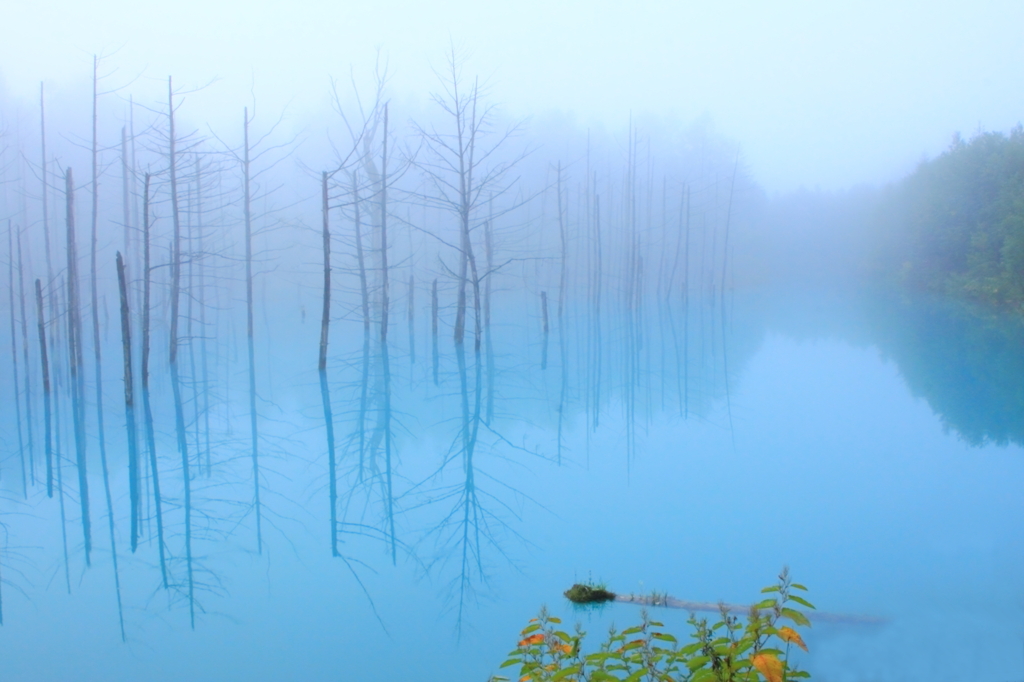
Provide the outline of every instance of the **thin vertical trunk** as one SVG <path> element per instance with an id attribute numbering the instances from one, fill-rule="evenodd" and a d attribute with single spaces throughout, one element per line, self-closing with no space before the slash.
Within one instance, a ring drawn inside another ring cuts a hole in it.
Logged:
<path id="1" fill-rule="evenodd" d="M 368 405 L 368 398 L 370 322 L 369 296 L 365 260 L 362 242 L 362 231 L 360 206 L 361 202 L 358 190 L 358 177 L 356 172 L 351 173 L 354 214 L 354 228 L 359 276 L 363 319 L 363 338 L 362 371 L 360 402 L 357 428 L 359 443 L 359 458 L 358 481 L 363 481 L 364 473 L 366 444 L 365 439 L 365 421 Z"/>
<path id="2" fill-rule="evenodd" d="M 194 325 L 196 318 L 194 309 L 196 300 L 194 282 L 196 255 L 194 244 L 193 219 L 195 215 L 194 195 L 198 193 L 198 186 L 200 179 L 198 172 L 198 156 L 196 161 L 195 194 L 189 185 L 186 190 L 186 242 L 188 246 L 187 259 L 186 332 L 189 366 L 189 375 L 192 391 L 193 425 L 194 430 L 193 449 L 195 456 L 196 476 L 204 470 L 201 443 L 200 397 L 201 389 L 196 366 L 196 350 Z"/>
<path id="3" fill-rule="evenodd" d="M 207 477 L 212 476 L 212 463 L 210 429 L 210 398 L 206 324 L 205 285 L 205 264 L 206 254 L 204 249 L 203 232 L 202 185 L 201 163 L 197 154 L 195 163 L 196 183 L 196 204 L 195 208 L 197 241 L 196 248 L 193 253 L 193 257 L 197 264 L 198 276 L 198 289 L 197 302 L 199 309 L 199 324 L 202 331 L 200 336 L 201 376 L 200 382 L 202 401 L 203 429 L 205 436 L 203 446 L 203 458 Z"/>
<path id="4" fill-rule="evenodd" d="M 323 268 L 324 284 L 320 342 L 319 346 L 318 369 L 327 438 L 329 478 L 330 536 L 332 556 L 339 556 L 337 537 L 337 481 L 335 451 L 335 439 L 333 417 L 327 375 L 327 356 L 331 303 L 331 238 L 329 222 L 328 173 L 323 171 L 321 179 L 322 219 L 322 243 L 324 263 Z"/>
<path id="5" fill-rule="evenodd" d="M 169 361 L 173 399 L 175 411 L 175 428 L 179 453 L 181 457 L 185 521 L 184 525 L 190 625 L 194 630 L 195 624 L 193 559 L 192 554 L 191 499 L 190 466 L 178 367 L 178 326 L 181 277 L 181 230 L 176 167 L 176 144 L 174 124 L 173 90 L 170 77 L 168 83 L 169 147 L 169 168 L 173 230 L 171 262 L 171 308 L 169 342 Z"/>
<path id="6" fill-rule="evenodd" d="M 58 354 L 54 353 L 54 376 L 55 380 L 54 403 L 55 465 L 60 517 L 65 579 L 67 592 L 71 594 L 70 572 L 65 501 L 65 493 L 63 484 L 62 443 L 62 431 L 60 401 L 62 380 L 61 363 L 57 360 Z M 51 336 L 51 347 L 56 349 L 60 331 L 54 331 Z M 58 292 L 51 300 L 58 299 L 59 293 L 64 291 L 64 282 L 60 281 Z M 59 310 L 62 306 L 56 303 L 55 307 Z"/>
<path id="7" fill-rule="evenodd" d="M 119 289 L 123 358 L 123 367 L 126 431 L 128 446 L 128 458 L 131 522 L 131 552 L 136 552 L 139 537 L 140 504 L 140 474 L 134 394 L 131 336 L 130 315 L 127 281 L 124 262 L 119 251 L 116 257 L 116 261 Z"/>
<path id="8" fill-rule="evenodd" d="M 247 335 L 251 450 L 254 492 L 254 502 L 258 553 L 262 553 L 262 514 L 260 498 L 260 477 L 258 451 L 258 433 L 256 403 L 256 389 L 253 321 L 252 252 L 251 186 L 249 136 L 248 138 L 249 120 L 246 107 L 244 111 L 244 155 L 243 160 L 244 194 L 245 248 Z"/>
<path id="9" fill-rule="evenodd" d="M 53 287 L 53 271 L 50 247 L 50 239 L 48 213 L 48 192 L 46 146 L 44 85 L 41 81 L 40 86 L 40 124 L 41 146 L 41 195 L 43 226 L 46 251 L 47 274 L 49 287 Z"/>
<path id="10" fill-rule="evenodd" d="M 688 419 L 689 407 L 689 325 L 690 291 L 689 273 L 690 259 L 690 189 L 687 185 L 685 195 L 686 213 L 684 233 L 685 244 L 684 257 L 683 291 L 684 313 L 684 348 L 683 361 L 684 383 L 684 398 L 683 402 L 684 418 Z"/>
<path id="11" fill-rule="evenodd" d="M 359 276 L 364 331 L 368 333 L 370 326 L 369 294 L 365 261 L 362 239 L 362 230 L 360 206 L 361 202 L 358 190 L 358 177 L 354 171 L 351 175 L 354 213 L 354 228 Z"/>
<path id="12" fill-rule="evenodd" d="M 487 376 L 487 390 L 485 414 L 486 423 L 490 425 L 493 419 L 494 409 L 494 383 L 495 367 L 491 327 L 491 280 L 493 276 L 493 213 L 491 201 L 489 204 L 489 219 L 484 227 L 485 247 L 485 254 L 487 270 L 485 275 L 483 305 L 485 356 Z"/>
<path id="13" fill-rule="evenodd" d="M 391 412 L 391 393 L 388 343 L 389 293 L 388 249 L 387 232 L 387 190 L 388 176 L 387 172 L 388 134 L 388 107 L 385 103 L 383 138 L 381 182 L 381 248 L 382 284 L 381 351 L 383 376 L 384 398 L 383 404 L 387 509 L 392 560 L 394 565 L 397 561 L 396 552 L 396 542 L 393 505 L 394 499 L 393 490 Z"/>
<path id="14" fill-rule="evenodd" d="M 557 178 L 556 185 L 559 234 L 561 250 L 560 267 L 559 292 L 557 316 L 559 323 L 563 316 L 565 296 L 567 256 L 567 243 L 564 219 L 562 188 L 562 168 L 559 160 L 557 170 Z"/>
<path id="15" fill-rule="evenodd" d="M 122 125 L 121 134 L 121 148 L 123 221 L 124 245 L 123 243 L 124 252 L 126 257 L 130 256 L 131 232 L 130 207 L 129 173 L 128 156 L 127 133 L 126 127 Z"/>
<path id="16" fill-rule="evenodd" d="M 603 360 L 602 356 L 603 348 L 603 343 L 601 321 L 601 308 L 603 253 L 601 239 L 600 210 L 600 197 L 598 194 L 595 198 L 594 212 L 596 255 L 596 267 L 594 304 L 596 348 L 595 353 L 595 380 L 594 419 L 593 425 L 595 429 L 599 426 Z"/>
<path id="17" fill-rule="evenodd" d="M 154 510 L 156 520 L 158 548 L 162 580 L 164 589 L 168 589 L 168 581 L 165 552 L 160 481 L 155 439 L 155 429 L 150 400 L 149 373 L 150 339 L 151 259 L 150 219 L 149 214 L 151 176 L 147 172 L 144 179 L 143 202 L 143 273 L 144 277 L 142 315 L 142 339 L 141 382 L 146 440 L 153 488 Z"/>
<path id="18" fill-rule="evenodd" d="M 93 332 L 93 355 L 95 370 L 95 395 L 97 415 L 98 444 L 102 463 L 106 460 L 104 417 L 102 390 L 102 370 L 97 281 L 98 215 L 98 172 L 97 109 L 98 98 L 97 59 L 94 55 L 93 72 L 92 132 L 91 165 L 91 223 L 90 246 L 90 268 L 91 312 Z"/>
<path id="19" fill-rule="evenodd" d="M 68 168 L 65 176 L 67 242 L 67 255 L 68 295 L 67 308 L 69 365 L 70 363 L 70 385 L 72 400 L 72 414 L 75 439 L 76 456 L 86 565 L 91 565 L 91 553 L 92 545 L 88 487 L 84 417 L 84 383 L 82 372 L 81 324 L 78 285 L 77 250 L 75 232 L 73 172 Z"/>
<path id="20" fill-rule="evenodd" d="M 106 455 L 101 451 L 101 462 L 108 515 L 108 526 L 115 583 L 115 589 L 121 636 L 122 642 L 126 641 L 119 573 L 112 499 Z M 127 305 L 123 266 L 119 251 L 116 258 L 119 282 L 121 289 L 121 311 L 123 340 L 127 339 L 125 326 L 127 316 Z M 130 353 L 127 353 L 125 362 L 127 367 L 126 372 L 126 412 L 130 412 Z M 134 435 L 134 415 L 127 414 L 131 418 L 130 437 Z M 132 440 L 129 440 L 129 457 L 130 463 L 133 458 Z M 133 552 L 135 539 L 134 516 L 133 517 Z"/>
<path id="21" fill-rule="evenodd" d="M 9 283 L 9 303 L 11 338 L 11 345 L 14 391 L 15 414 L 18 437 L 18 446 L 20 462 L 23 497 L 27 498 L 27 472 L 25 455 L 24 436 L 22 428 L 20 378 L 19 380 L 19 363 L 17 350 L 16 333 L 17 327 L 15 313 L 14 288 L 14 272 L 15 264 L 13 256 L 14 251 L 13 242 L 13 227 L 9 218 L 8 223 Z"/>
<path id="22" fill-rule="evenodd" d="M 37 321 L 40 350 L 41 370 L 43 386 L 44 418 L 44 451 L 46 470 L 47 496 L 53 498 L 52 421 L 51 390 L 45 328 L 45 323 L 41 281 L 36 279 L 35 284 L 37 311 Z"/>
<path id="23" fill-rule="evenodd" d="M 34 436 L 31 391 L 31 377 L 29 353 L 29 340 L 25 299 L 23 254 L 21 242 L 21 232 L 19 228 L 17 236 L 18 282 L 20 302 L 21 330 L 22 337 L 23 365 L 25 369 L 24 386 L 24 394 L 26 414 L 26 427 L 28 450 L 29 456 L 28 461 L 30 481 L 31 485 L 36 486 L 34 451 Z"/>

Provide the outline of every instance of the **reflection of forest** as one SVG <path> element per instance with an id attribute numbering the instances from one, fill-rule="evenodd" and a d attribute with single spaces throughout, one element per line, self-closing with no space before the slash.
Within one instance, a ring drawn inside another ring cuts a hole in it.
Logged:
<path id="1" fill-rule="evenodd" d="M 886 358 L 893 360 L 912 394 L 925 399 L 944 425 L 972 445 L 1024 443 L 1024 324 L 1021 319 L 984 306 L 937 296 L 875 292 L 843 293 L 830 292 L 811 295 L 766 295 L 764 309 L 768 327 L 799 337 L 835 338 L 859 346 L 876 345 Z"/>
<path id="2" fill-rule="evenodd" d="M 888 357 L 895 361 L 913 394 L 925 398 L 944 424 L 972 445 L 1024 443 L 1024 327 L 1020 318 L 972 304 L 930 297 L 907 298 L 891 296 L 874 300 L 869 312 L 876 341 Z"/>

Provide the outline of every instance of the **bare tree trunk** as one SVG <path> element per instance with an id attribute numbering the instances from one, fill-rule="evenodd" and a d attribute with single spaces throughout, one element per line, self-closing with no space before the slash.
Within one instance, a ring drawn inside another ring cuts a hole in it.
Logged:
<path id="1" fill-rule="evenodd" d="M 368 398 L 370 320 L 369 295 L 364 251 L 362 242 L 361 201 L 358 189 L 358 174 L 352 171 L 351 175 L 354 217 L 354 230 L 360 287 L 364 333 L 362 361 L 362 373 L 360 403 L 357 428 L 359 440 L 359 458 L 358 481 L 362 481 L 364 476 L 365 456 L 365 420 L 368 407 Z"/>
<path id="2" fill-rule="evenodd" d="M 493 420 L 494 410 L 494 387 L 495 367 L 491 326 L 491 281 L 494 273 L 493 258 L 493 210 L 489 210 L 489 219 L 484 228 L 486 265 L 487 269 L 484 284 L 483 309 L 487 382 L 487 395 L 486 400 L 485 423 L 490 425 Z"/>
<path id="3" fill-rule="evenodd" d="M 30 482 L 33 487 L 36 483 L 34 453 L 34 422 L 32 412 L 31 387 L 31 378 L 27 324 L 27 318 L 25 300 L 23 252 L 21 242 L 21 231 L 19 228 L 17 238 L 18 281 L 20 305 L 23 363 L 25 369 L 24 386 L 25 392 L 26 428 L 29 457 L 28 461 Z"/>
<path id="4" fill-rule="evenodd" d="M 151 176 L 147 172 L 144 179 L 143 202 L 143 256 L 144 260 L 143 271 L 144 278 L 142 316 L 142 336 L 141 384 L 147 447 L 149 456 L 153 490 L 159 557 L 164 590 L 168 588 L 168 584 L 163 527 L 162 506 L 158 461 L 156 451 L 154 422 L 151 408 L 149 384 L 150 328 L 151 271 L 150 258 L 151 249 L 149 208 Z"/>
<path id="5" fill-rule="evenodd" d="M 168 83 L 169 145 L 169 167 L 173 229 L 171 264 L 171 312 L 169 342 L 169 358 L 178 450 L 181 457 L 184 498 L 186 559 L 190 624 L 194 630 L 195 624 L 194 584 L 192 549 L 191 506 L 191 483 L 189 458 L 178 367 L 178 328 L 181 270 L 181 236 L 176 167 L 176 145 L 174 123 L 173 90 L 170 77 Z"/>
<path id="6" fill-rule="evenodd" d="M 205 435 L 203 446 L 206 474 L 208 478 L 212 475 L 212 464 L 210 426 L 210 399 L 208 358 L 207 347 L 205 291 L 205 266 L 206 254 L 204 249 L 203 232 L 202 191 L 202 179 L 200 159 L 197 155 L 195 164 L 196 180 L 196 204 L 197 256 L 193 255 L 198 265 L 198 292 L 197 301 L 199 308 L 199 323 L 202 330 L 200 337 L 202 412 L 203 416 L 203 428 Z"/>
<path id="7" fill-rule="evenodd" d="M 131 551 L 135 552 L 138 544 L 140 512 L 140 474 L 134 396 L 131 336 L 130 313 L 127 282 L 124 263 L 119 251 L 116 260 L 120 298 L 120 309 L 123 357 L 124 387 L 126 426 L 128 446 L 131 523 Z"/>
<path id="8" fill-rule="evenodd" d="M 595 198 L 594 213 L 596 252 L 596 267 L 595 282 L 594 305 L 596 349 L 595 350 L 595 383 L 594 416 L 593 426 L 595 430 L 599 425 L 600 416 L 601 392 L 603 365 L 603 342 L 601 320 L 601 306 L 603 257 L 601 228 L 600 203 L 600 195 L 596 195 Z M 596 187 L 596 173 L 595 175 L 595 189 Z"/>
<path id="9" fill-rule="evenodd" d="M 381 181 L 381 242 L 382 288 L 381 347 L 384 392 L 383 410 L 384 424 L 385 460 L 388 530 L 393 564 L 397 564 L 396 549 L 392 461 L 391 404 L 390 367 L 388 346 L 389 288 L 387 225 L 387 190 L 388 176 L 387 172 L 388 132 L 388 107 L 385 103 Z"/>
<path id="10" fill-rule="evenodd" d="M 16 337 L 16 325 L 14 294 L 14 270 L 15 266 L 14 257 L 13 227 L 10 218 L 8 224 L 9 282 L 9 304 L 14 392 L 15 413 L 18 436 L 18 445 L 21 470 L 21 478 L 23 497 L 27 499 L 27 472 L 25 454 L 24 436 L 22 428 L 21 409 L 21 396 L 19 374 L 19 366 Z"/>
<path id="11" fill-rule="evenodd" d="M 330 535 L 332 556 L 339 556 L 337 537 L 337 481 L 333 416 L 327 376 L 327 356 L 331 303 L 331 236 L 329 222 L 328 173 L 323 171 L 321 181 L 322 215 L 322 238 L 324 265 L 323 269 L 324 279 L 323 302 L 318 364 L 318 370 L 327 436 L 329 479 L 329 494 L 331 530 Z"/>
<path id="12" fill-rule="evenodd" d="M 121 148 L 123 221 L 124 244 L 123 245 L 125 257 L 130 257 L 131 231 L 130 208 L 129 172 L 128 157 L 127 132 L 126 127 L 122 125 L 121 134 Z"/>
<path id="13" fill-rule="evenodd" d="M 562 171 L 560 162 L 559 160 L 557 170 L 557 179 L 556 183 L 557 199 L 558 222 L 561 251 L 558 307 L 557 316 L 560 322 L 563 316 L 565 295 L 566 279 L 567 255 L 567 245 L 562 196 Z"/>
<path id="14" fill-rule="evenodd" d="M 84 418 L 84 383 L 82 372 L 81 324 L 78 285 L 77 252 L 75 232 L 74 207 L 74 191 L 72 170 L 68 167 L 65 177 L 67 244 L 68 302 L 67 300 L 68 342 L 73 424 L 74 428 L 80 499 L 86 566 L 91 565 L 91 550 L 92 546 L 88 488 Z"/>
<path id="15" fill-rule="evenodd" d="M 37 311 L 37 319 L 43 387 L 44 417 L 44 451 L 46 467 L 47 494 L 49 498 L 53 497 L 52 429 L 51 424 L 52 419 L 51 394 L 48 357 L 47 350 L 44 313 L 41 281 L 36 279 L 35 284 Z"/>
<path id="16" fill-rule="evenodd" d="M 243 160 L 245 240 L 247 335 L 251 450 L 253 472 L 254 498 L 258 553 L 262 553 L 262 514 L 260 498 L 260 478 L 258 452 L 258 434 L 256 400 L 255 362 L 253 320 L 252 261 L 252 235 L 249 145 L 248 136 L 249 120 L 246 107 L 244 114 L 244 155 Z"/>
<path id="17" fill-rule="evenodd" d="M 55 351 L 54 356 L 54 374 L 55 382 L 54 403 L 55 464 L 60 516 L 65 579 L 67 592 L 71 595 L 70 570 L 67 531 L 65 499 L 65 493 L 63 484 L 62 441 L 62 433 L 60 401 L 62 380 L 61 364 Z M 58 293 L 53 296 L 51 300 L 55 300 L 55 307 L 58 311 L 63 307 L 67 312 L 67 307 L 60 304 L 64 301 L 58 301 L 60 292 L 65 291 L 65 284 L 62 278 L 58 287 Z M 55 331 L 51 336 L 51 347 L 56 350 L 59 340 L 59 332 Z"/>
<path id="18" fill-rule="evenodd" d="M 91 295 L 91 306 L 93 333 L 93 350 L 95 370 L 98 442 L 102 463 L 106 460 L 104 417 L 102 390 L 102 370 L 97 281 L 98 215 L 98 174 L 97 107 L 98 98 L 97 91 L 97 59 L 94 55 L 93 72 L 92 130 L 91 167 L 92 172 L 91 187 L 91 195 L 90 275 Z"/>

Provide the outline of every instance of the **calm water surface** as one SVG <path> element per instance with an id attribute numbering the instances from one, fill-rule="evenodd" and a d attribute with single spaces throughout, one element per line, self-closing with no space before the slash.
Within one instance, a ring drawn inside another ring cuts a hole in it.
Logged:
<path id="1" fill-rule="evenodd" d="M 805 635 L 811 651 L 797 660 L 819 681 L 960 680 L 1007 682 L 1024 678 L 1024 335 L 1019 322 L 952 304 L 920 299 L 775 293 L 690 304 L 650 301 L 643 309 L 606 311 L 599 321 L 585 304 L 571 304 L 545 340 L 536 299 L 500 298 L 477 357 L 470 330 L 462 364 L 451 342 L 451 311 L 442 312 L 435 385 L 429 310 L 417 312 L 411 337 L 404 313 L 393 323 L 385 377 L 376 335 L 364 355 L 361 324 L 336 324 L 328 375 L 337 434 L 339 557 L 331 557 L 327 446 L 315 357 L 319 326 L 296 309 L 287 324 L 263 325 L 258 343 L 263 552 L 257 551 L 241 325 L 225 318 L 211 352 L 214 382 L 190 389 L 192 561 L 186 556 L 182 466 L 176 455 L 167 376 L 154 375 L 156 420 L 170 586 L 162 587 L 149 488 L 139 549 L 128 551 L 128 492 L 118 358 L 107 357 L 107 426 L 125 643 L 121 638 L 102 479 L 90 424 L 90 481 L 94 547 L 86 568 L 68 419 L 60 426 L 65 519 L 62 527 L 59 497 L 46 498 L 39 445 L 23 492 L 13 410 L 4 407 L 0 561 L 0 680 L 486 680 L 513 646 L 520 628 L 545 604 L 558 615 L 580 619 L 594 638 L 639 619 L 637 607 L 622 604 L 574 616 L 561 592 L 577 579 L 593 577 L 619 592 L 660 590 L 682 599 L 747 603 L 787 564 L 821 611 L 885 616 L 886 625 L 817 625 Z M 687 613 L 658 614 L 683 634 Z"/>

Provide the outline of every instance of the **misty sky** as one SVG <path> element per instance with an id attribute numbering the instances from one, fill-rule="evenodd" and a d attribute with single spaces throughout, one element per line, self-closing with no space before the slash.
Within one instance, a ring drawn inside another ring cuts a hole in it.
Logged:
<path id="1" fill-rule="evenodd" d="M 574 118 L 580 126 L 625 127 L 630 111 L 686 122 L 706 113 L 721 133 L 738 141 L 752 175 L 771 192 L 818 186 L 829 189 L 899 177 L 924 156 L 942 152 L 954 131 L 1006 130 L 1023 119 L 1024 3 L 1016 2 L 639 2 L 528 0 L 500 3 L 441 0 L 410 2 L 179 0 L 171 4 L 122 0 L 2 0 L 0 12 L 0 78 L 9 96 L 34 102 L 41 79 L 53 90 L 87 88 L 93 53 L 113 55 L 106 61 L 124 81 L 142 73 L 136 87 L 146 89 L 171 73 L 181 85 L 201 85 L 218 78 L 201 96 L 213 126 L 247 102 L 253 82 L 260 104 L 272 110 L 313 111 L 325 108 L 330 77 L 347 78 L 350 68 L 368 73 L 380 48 L 394 70 L 392 97 L 422 102 L 435 86 L 430 67 L 442 64 L 450 40 L 467 52 L 466 71 L 490 79 L 492 97 L 514 116 L 557 114 Z"/>

